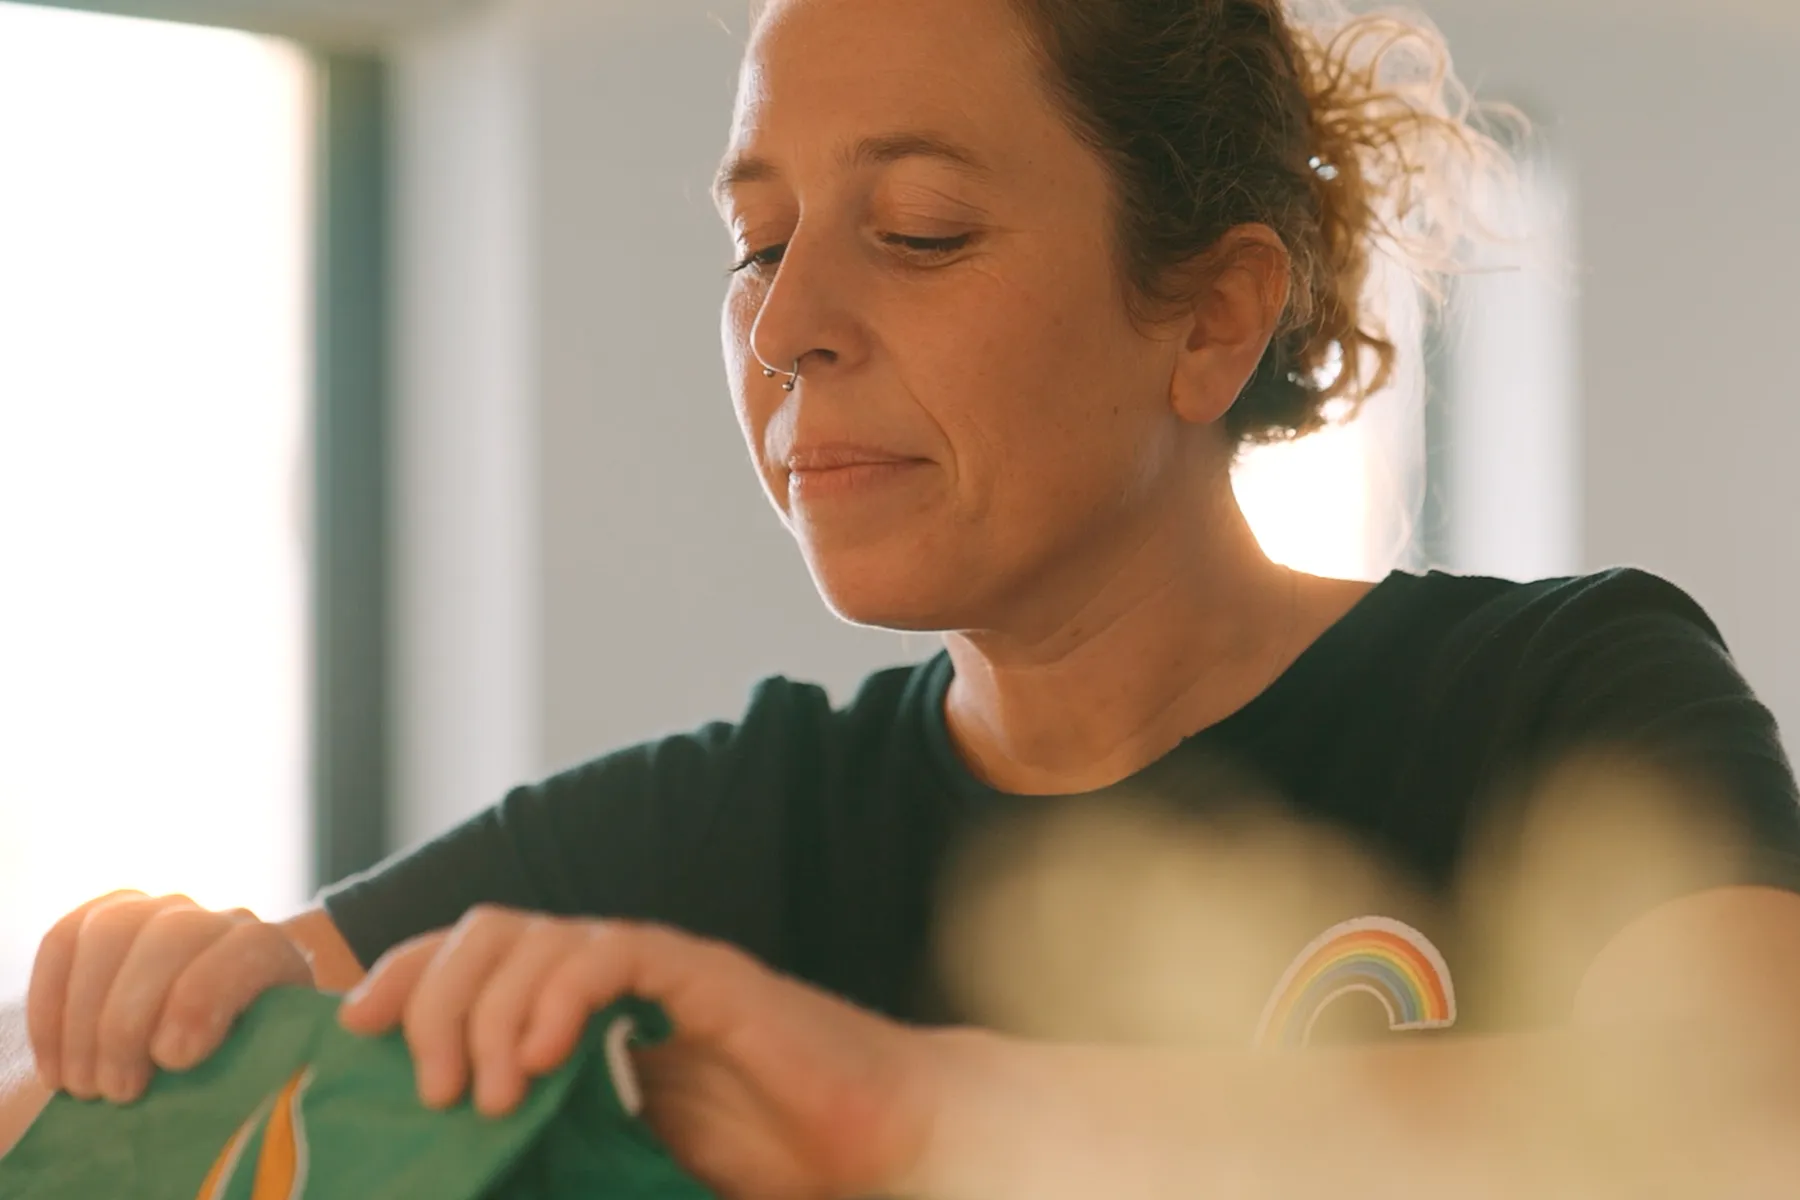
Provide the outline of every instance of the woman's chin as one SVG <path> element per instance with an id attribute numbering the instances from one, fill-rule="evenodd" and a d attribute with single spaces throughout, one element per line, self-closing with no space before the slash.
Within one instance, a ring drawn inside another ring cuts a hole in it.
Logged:
<path id="1" fill-rule="evenodd" d="M 956 616 L 966 601 L 967 588 L 955 588 L 933 577 L 940 574 L 918 560 L 893 560 L 881 563 L 848 563 L 809 555 L 809 565 L 817 591 L 829 609 L 841 619 L 852 624 L 901 632 L 935 632 L 962 627 Z"/>

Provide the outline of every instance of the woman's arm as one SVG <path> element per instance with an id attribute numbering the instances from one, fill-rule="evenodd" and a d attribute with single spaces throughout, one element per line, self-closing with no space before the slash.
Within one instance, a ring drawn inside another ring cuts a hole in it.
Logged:
<path id="1" fill-rule="evenodd" d="M 1041 1046 L 974 1032 L 931 1034 L 946 1086 L 928 1150 L 903 1186 L 906 1194 L 938 1200 L 1047 1200 L 1108 1195 L 1145 1200 L 1202 1195 L 1407 1199 L 1578 1195 L 1588 1200 L 1664 1195 L 1722 1200 L 1789 1193 L 1800 1173 L 1800 895 L 1744 887 L 1703 894 L 1665 906 L 1621 934 L 1589 971 L 1571 1027 L 1542 1035 L 1434 1040 L 1390 1047 L 1287 1054 L 1210 1053 Z"/>
<path id="2" fill-rule="evenodd" d="M 641 1056 L 649 1121 L 679 1160 L 724 1197 L 902 1195 L 926 1200 L 1279 1198 L 1512 1200 L 1521 1195 L 1637 1200 L 1648 1195 L 1733 1200 L 1791 1194 L 1800 1162 L 1800 1039 L 1790 1014 L 1800 1011 L 1800 895 L 1741 887 L 1693 896 L 1658 910 L 1618 936 L 1590 971 L 1574 1021 L 1563 1031 L 1530 1036 L 1449 1038 L 1358 1050 L 1267 1053 L 1045 1046 L 972 1031 L 927 1032 L 895 1024 L 765 968 L 734 948 L 661 927 L 477 909 L 453 930 L 412 941 L 387 955 L 348 1002 L 345 1024 L 368 1034 L 405 1026 L 426 1103 L 447 1106 L 472 1091 L 481 1110 L 498 1114 L 519 1103 L 527 1079 L 554 1070 L 573 1049 L 590 1014 L 628 993 L 660 1002 L 673 1020 L 675 1039 Z"/>

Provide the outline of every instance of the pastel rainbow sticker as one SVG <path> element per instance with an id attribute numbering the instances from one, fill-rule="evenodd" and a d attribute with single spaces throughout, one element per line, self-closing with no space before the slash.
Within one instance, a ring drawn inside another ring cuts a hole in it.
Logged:
<path id="1" fill-rule="evenodd" d="M 308 1171 L 308 1149 L 302 1105 L 314 1073 L 309 1069 L 297 1073 L 277 1093 L 265 1100 L 234 1134 L 204 1179 L 196 1200 L 300 1200 L 304 1196 Z M 253 1144 L 256 1148 L 254 1172 L 239 1171 Z"/>
<path id="2" fill-rule="evenodd" d="M 1383 917 L 1363 917 L 1332 927 L 1309 944 L 1288 968 L 1275 989 L 1259 1023 L 1254 1043 L 1259 1047 L 1304 1047 L 1318 1019 L 1333 1002 L 1350 993 L 1372 994 L 1385 1008 L 1391 1030 L 1402 1031 L 1448 1028 L 1456 1022 L 1456 1003 L 1452 978 L 1445 960 L 1426 936 L 1402 922 Z"/>

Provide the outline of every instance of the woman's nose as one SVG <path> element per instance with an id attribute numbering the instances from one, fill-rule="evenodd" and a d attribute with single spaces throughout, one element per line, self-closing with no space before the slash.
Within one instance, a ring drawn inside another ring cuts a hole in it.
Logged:
<path id="1" fill-rule="evenodd" d="M 816 241 L 808 243 L 799 234 L 791 241 L 763 295 L 750 332 L 750 349 L 766 378 L 783 380 L 781 387 L 791 392 L 807 370 L 836 363 L 856 342 L 858 323 L 852 265 L 836 263 L 827 249 Z"/>

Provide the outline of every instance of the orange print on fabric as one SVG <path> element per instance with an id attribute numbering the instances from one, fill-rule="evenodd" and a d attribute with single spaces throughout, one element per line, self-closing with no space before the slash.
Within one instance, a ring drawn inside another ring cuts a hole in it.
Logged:
<path id="1" fill-rule="evenodd" d="M 305 1190 L 308 1156 L 302 1102 L 313 1075 L 310 1069 L 299 1072 L 275 1094 L 263 1102 L 234 1134 L 204 1179 L 195 1200 L 231 1200 L 246 1148 L 260 1129 L 263 1134 L 250 1191 L 235 1190 L 240 1200 L 301 1200 Z"/>

